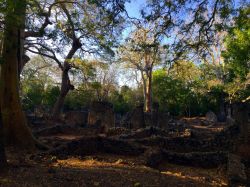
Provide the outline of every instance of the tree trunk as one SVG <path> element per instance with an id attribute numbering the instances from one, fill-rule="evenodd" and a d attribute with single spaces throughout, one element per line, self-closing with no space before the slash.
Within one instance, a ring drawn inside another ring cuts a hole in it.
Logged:
<path id="1" fill-rule="evenodd" d="M 7 0 L 7 6 L 11 6 L 5 17 L 5 24 L 3 54 L 3 63 L 1 64 L 0 91 L 0 96 L 2 99 L 1 106 L 2 118 L 3 126 L 4 138 L 7 144 L 11 145 L 18 146 L 18 148 L 28 148 L 26 149 L 34 148 L 35 142 L 31 132 L 27 126 L 26 118 L 22 110 L 19 94 L 18 62 L 21 60 L 20 54 L 21 54 L 20 30 L 21 30 L 24 23 L 19 23 L 25 13 L 26 6 L 26 2 L 23 0 L 18 0 L 11 3 Z"/>
<path id="2" fill-rule="evenodd" d="M 23 69 L 25 65 L 30 59 L 27 55 L 25 55 L 24 47 L 25 35 L 25 12 L 24 10 L 23 14 L 20 15 L 20 19 L 21 23 L 18 34 L 18 48 L 19 46 L 18 53 L 18 74 L 20 80 L 20 76 Z"/>
<path id="3" fill-rule="evenodd" d="M 143 85 L 142 83 L 143 87 L 143 97 L 144 101 L 143 99 L 144 103 L 144 108 L 145 110 L 146 97 L 146 93 L 147 83 L 145 78 L 144 75 L 143 71 L 139 71 L 141 72 L 142 81 Z"/>
<path id="4" fill-rule="evenodd" d="M 60 94 L 54 106 L 52 114 L 52 118 L 56 120 L 59 119 L 61 111 L 63 107 L 65 98 L 69 91 L 74 89 L 74 86 L 70 84 L 70 81 L 68 73 L 70 68 L 68 62 L 64 63 L 64 68 L 62 74 L 62 80 L 61 85 Z"/>
<path id="5" fill-rule="evenodd" d="M 0 112 L 0 171 L 4 168 L 6 167 L 7 163 L 6 157 L 5 154 L 4 144 L 3 140 L 4 142 L 3 135 L 3 128 L 1 114 L 1 110 Z M 1 97 L 0 99 L 1 100 Z M 0 102 L 1 104 L 1 101 Z"/>
<path id="6" fill-rule="evenodd" d="M 62 78 L 60 94 L 54 106 L 52 114 L 52 119 L 58 120 L 57 119 L 61 116 L 59 116 L 63 107 L 64 101 L 66 96 L 70 90 L 74 90 L 74 86 L 72 85 L 71 85 L 68 73 L 71 68 L 70 63 L 69 65 L 69 60 L 73 58 L 73 56 L 78 49 L 82 46 L 79 39 L 78 39 L 74 36 L 73 42 L 70 50 L 68 54 L 65 59 L 62 71 Z"/>
<path id="7" fill-rule="evenodd" d="M 150 113 L 152 112 L 152 74 L 150 70 L 147 74 L 147 78 L 146 91 L 146 99 L 145 108 L 145 112 Z"/>

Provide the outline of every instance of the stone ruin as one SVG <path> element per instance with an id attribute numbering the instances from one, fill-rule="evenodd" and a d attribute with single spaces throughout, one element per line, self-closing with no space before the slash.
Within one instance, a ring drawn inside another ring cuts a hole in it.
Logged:
<path id="1" fill-rule="evenodd" d="M 203 118 L 197 120 L 197 125 L 203 127 L 199 129 L 194 128 L 188 123 L 188 119 L 171 119 L 167 113 L 162 118 L 162 114 L 159 114 L 157 106 L 154 106 L 151 116 L 147 116 L 144 112 L 143 108 L 143 104 L 138 104 L 132 112 L 128 113 L 123 122 L 122 127 L 115 127 L 115 115 L 113 109 L 113 105 L 107 102 L 93 102 L 90 107 L 88 112 L 77 112 L 73 111 L 65 113 L 65 122 L 69 125 L 67 132 L 71 131 L 71 126 L 83 126 L 88 123 L 87 127 L 97 127 L 106 130 L 101 132 L 105 132 L 106 136 L 91 136 L 67 142 L 61 147 L 57 147 L 51 154 L 60 156 L 69 155 L 83 155 L 95 153 L 109 153 L 123 155 L 133 155 L 140 156 L 141 160 L 149 167 L 157 167 L 161 162 L 166 161 L 170 163 L 193 166 L 208 168 L 227 164 L 228 176 L 230 185 L 246 183 L 246 177 L 244 165 L 240 158 L 233 156 L 228 153 L 234 153 L 235 141 L 239 134 L 240 129 L 243 138 L 249 137 L 249 105 L 235 105 L 232 109 L 232 117 L 228 114 L 227 125 L 219 132 L 202 130 L 208 128 L 216 128 L 217 116 L 212 112 L 208 112 L 205 119 Z M 56 133 L 61 131 L 54 127 Z M 193 120 L 194 125 L 196 127 L 196 121 Z M 35 135 L 42 135 L 40 132 Z"/>
<path id="2" fill-rule="evenodd" d="M 90 106 L 88 116 L 88 126 L 104 128 L 104 131 L 115 126 L 115 116 L 113 108 L 113 106 L 111 103 L 102 101 L 94 101 Z"/>
<path id="3" fill-rule="evenodd" d="M 150 127 L 155 126 L 155 127 L 159 125 L 159 103 L 155 102 L 154 102 L 152 106 L 152 112 L 150 113 L 144 113 L 145 126 Z"/>
<path id="4" fill-rule="evenodd" d="M 228 155 L 227 172 L 229 184 L 229 186 L 245 186 L 247 182 L 247 178 L 245 170 L 245 166 L 242 162 L 240 157 L 236 155 L 232 154 L 230 154 Z"/>
<path id="5" fill-rule="evenodd" d="M 158 110 L 159 108 L 159 104 L 157 103 L 153 103 L 152 112 L 150 113 L 145 113 L 144 110 L 144 104 L 142 103 L 138 103 L 135 108 L 124 117 L 121 123 L 122 123 L 122 126 L 127 128 L 136 130 L 137 129 L 148 127 L 157 127 L 159 123 L 159 114 Z"/>
<path id="6" fill-rule="evenodd" d="M 240 129 L 240 134 L 243 142 L 241 143 L 246 143 L 250 142 L 250 106 L 249 102 L 247 103 L 237 103 L 233 104 L 232 109 L 232 116 L 235 121 L 238 125 Z"/>
<path id="7" fill-rule="evenodd" d="M 215 123 L 217 122 L 217 117 L 215 113 L 211 111 L 210 111 L 206 113 L 206 117 L 207 121 Z"/>
<path id="8" fill-rule="evenodd" d="M 64 114 L 64 120 L 67 125 L 74 126 L 80 126 L 82 127 L 86 125 L 88 121 L 88 112 L 86 111 L 69 111 Z"/>
<path id="9" fill-rule="evenodd" d="M 143 128 L 145 127 L 144 112 L 144 107 L 143 103 L 141 103 L 137 105 L 134 109 L 134 110 L 128 113 L 127 114 L 124 119 L 122 123 L 123 123 L 123 126 L 128 128 L 131 129 L 138 129 Z"/>
<path id="10" fill-rule="evenodd" d="M 34 112 L 35 117 L 36 117 L 40 118 L 43 117 L 46 112 L 45 106 L 44 108 L 42 105 L 37 105 L 36 107 L 35 105 Z"/>

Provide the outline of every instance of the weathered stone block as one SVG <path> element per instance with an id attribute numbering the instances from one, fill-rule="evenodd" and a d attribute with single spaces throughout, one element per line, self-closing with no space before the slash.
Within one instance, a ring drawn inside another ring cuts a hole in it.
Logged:
<path id="1" fill-rule="evenodd" d="M 133 129 L 137 129 L 144 128 L 145 126 L 144 113 L 143 104 L 141 104 L 143 103 L 139 104 L 132 110 L 134 111 L 129 112 L 125 117 L 123 120 L 123 125 L 128 128 Z"/>
<path id="2" fill-rule="evenodd" d="M 217 121 L 217 117 L 214 112 L 210 111 L 206 113 L 206 118 L 208 121 L 216 123 Z"/>
<path id="3" fill-rule="evenodd" d="M 70 112 L 66 112 L 64 116 L 65 123 L 68 125 L 75 126 L 85 126 L 83 125 L 87 124 L 88 116 L 88 112 L 76 111 L 68 111 Z"/>
<path id="4" fill-rule="evenodd" d="M 243 163 L 241 162 L 241 158 L 238 156 L 233 154 L 229 154 L 228 159 L 228 164 L 227 168 L 228 170 L 228 174 L 229 186 L 242 186 L 246 185 L 247 179 L 247 177 L 245 171 L 245 167 Z"/>
<path id="5" fill-rule="evenodd" d="M 92 126 L 97 124 L 98 122 L 98 126 L 104 127 L 105 129 L 106 130 L 115 126 L 115 115 L 113 110 L 113 106 L 111 103 L 105 102 L 93 102 L 90 107 L 88 117 L 88 125 Z"/>

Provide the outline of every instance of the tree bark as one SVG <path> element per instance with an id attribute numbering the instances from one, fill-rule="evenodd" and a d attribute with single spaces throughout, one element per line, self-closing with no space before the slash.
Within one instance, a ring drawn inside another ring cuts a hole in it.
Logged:
<path id="1" fill-rule="evenodd" d="M 74 86 L 70 83 L 69 75 L 68 75 L 70 68 L 71 70 L 71 65 L 69 64 L 69 60 L 72 59 L 75 53 L 82 45 L 80 42 L 80 40 L 74 37 L 73 38 L 73 42 L 70 50 L 68 54 L 65 59 L 62 71 L 62 80 L 61 85 L 60 94 L 54 106 L 52 113 L 52 119 L 57 120 L 60 116 L 61 111 L 63 107 L 65 98 L 68 93 L 70 90 L 74 90 Z"/>
<path id="2" fill-rule="evenodd" d="M 7 163 L 6 157 L 5 154 L 4 144 L 3 140 L 4 142 L 3 135 L 3 127 L 2 123 L 1 110 L 0 113 L 0 171 L 6 167 Z M 0 99 L 1 100 L 1 97 Z M 1 101 L 0 102 L 1 104 Z"/>
<path id="3" fill-rule="evenodd" d="M 145 102 L 146 100 L 145 107 L 145 112 L 150 113 L 152 112 L 152 72 L 150 69 L 148 73 L 147 71 L 147 77 L 146 92 L 146 98 Z"/>
<path id="4" fill-rule="evenodd" d="M 22 110 L 19 94 L 19 89 L 18 66 L 21 59 L 21 50 L 20 32 L 23 28 L 24 24 L 20 22 L 25 14 L 26 6 L 26 2 L 23 0 L 18 0 L 11 3 L 7 0 L 7 6 L 12 6 L 6 14 L 5 19 L 4 44 L 3 45 L 3 55 L 2 53 L 3 63 L 1 64 L 0 91 L 0 97 L 2 98 L 1 107 L 3 127 L 4 139 L 7 144 L 17 146 L 15 147 L 21 148 L 30 149 L 35 147 L 35 142 L 31 132 L 27 125 L 26 118 Z"/>
<path id="5" fill-rule="evenodd" d="M 140 71 L 142 79 L 143 91 L 143 97 L 144 101 L 143 99 L 144 102 L 144 106 L 146 102 L 146 80 L 144 76 L 144 72 L 142 70 Z M 145 107 L 144 108 L 145 110 Z"/>
<path id="6" fill-rule="evenodd" d="M 59 119 L 61 111 L 63 107 L 65 98 L 69 91 L 74 89 L 74 87 L 75 86 L 71 85 L 68 73 L 70 68 L 68 62 L 64 63 L 64 68 L 62 74 L 62 79 L 60 93 L 59 97 L 58 97 L 53 109 L 52 116 L 52 118 L 56 120 Z"/>
<path id="7" fill-rule="evenodd" d="M 25 65 L 30 59 L 27 55 L 25 55 L 24 47 L 25 35 L 25 11 L 20 17 L 21 24 L 18 32 L 18 43 L 19 41 L 18 49 L 19 47 L 18 52 L 18 74 L 20 80 L 20 76 L 23 69 Z"/>

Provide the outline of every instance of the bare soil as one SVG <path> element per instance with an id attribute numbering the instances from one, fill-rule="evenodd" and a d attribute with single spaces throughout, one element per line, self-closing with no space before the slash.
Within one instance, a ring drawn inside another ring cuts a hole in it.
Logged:
<path id="1" fill-rule="evenodd" d="M 127 187 L 148 187 L 181 186 L 227 186 L 224 168 L 205 169 L 176 165 L 167 163 L 163 163 L 158 169 L 153 169 L 137 163 L 141 162 L 135 157 L 121 156 L 105 154 L 100 155 L 94 155 L 83 157 L 73 157 L 63 160 L 53 158 L 47 158 L 37 161 L 26 160 L 15 159 L 9 160 L 10 164 L 9 168 L 5 173 L 0 175 L 0 186 L 8 186 L 12 187 L 19 186 L 52 186 L 50 187 L 59 186 L 84 186 L 89 187 L 93 186 L 112 187 L 117 187 L 122 186 Z"/>
<path id="2" fill-rule="evenodd" d="M 5 171 L 0 174 L 0 186 L 8 187 L 23 186 L 31 187 L 38 186 L 55 187 L 53 186 L 66 187 L 80 186 L 87 187 L 94 187 L 98 186 L 103 187 L 163 187 L 168 186 L 172 187 L 179 186 L 227 186 L 226 171 L 225 166 L 220 166 L 216 168 L 208 169 L 171 164 L 166 162 L 161 163 L 157 168 L 152 168 L 145 166 L 138 156 L 124 156 L 101 153 L 84 156 L 72 156 L 65 159 L 60 159 L 52 155 L 50 156 L 46 155 L 46 156 L 35 157 L 36 154 L 32 153 L 17 152 L 11 148 L 7 148 L 7 154 L 9 166 Z M 57 144 L 68 142 L 79 138 L 85 136 L 84 130 L 80 132 L 76 130 L 69 133 L 56 133 L 52 135 L 38 137 L 40 140 L 50 146 Z M 207 134 L 215 133 L 223 129 L 223 125 L 218 124 L 218 126 L 209 128 L 197 122 L 197 119 L 185 119 L 186 122 L 189 123 L 192 128 Z M 86 132 L 88 136 L 92 133 Z"/>

